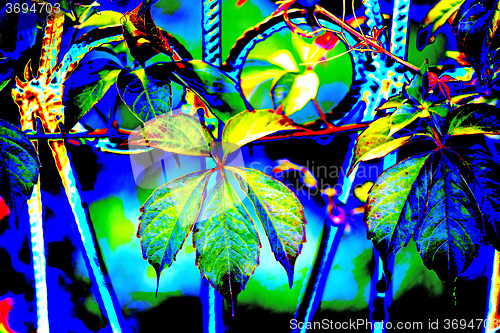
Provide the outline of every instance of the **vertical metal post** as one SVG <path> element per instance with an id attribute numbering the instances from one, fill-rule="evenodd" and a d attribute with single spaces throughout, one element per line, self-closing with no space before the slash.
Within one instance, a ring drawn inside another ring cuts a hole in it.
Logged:
<path id="1" fill-rule="evenodd" d="M 407 38 L 410 0 L 394 0 L 393 15 L 392 25 L 390 39 L 390 52 L 402 59 L 406 60 L 407 56 Z M 389 319 L 389 308 L 392 302 L 393 294 L 392 283 L 386 280 L 389 283 L 388 288 L 385 292 L 380 292 L 376 290 L 376 283 L 382 279 L 384 274 L 383 269 L 383 263 L 377 251 L 374 252 L 376 262 L 374 276 L 371 283 L 370 302 L 370 307 L 373 311 L 373 302 L 377 299 L 384 298 L 384 320 L 386 323 Z M 397 152 L 393 152 L 383 159 L 383 169 L 385 170 L 391 167 L 397 163 Z M 372 325 L 372 333 L 382 333 L 386 331 L 383 325 Z M 387 263 L 388 271 L 394 271 L 394 257 Z M 372 324 L 376 323 L 372 318 Z"/>
<path id="2" fill-rule="evenodd" d="M 38 177 L 37 184 L 34 186 L 32 196 L 28 201 L 28 205 L 30 224 L 30 231 L 31 235 L 30 239 L 34 270 L 36 303 L 37 311 L 37 332 L 42 333 L 49 333 L 48 300 L 46 273 L 46 266 L 45 243 L 43 223 L 42 212 L 41 192 L 40 187 L 40 177 Z"/>
<path id="3" fill-rule="evenodd" d="M 219 67 L 221 66 L 221 0 L 202 0 L 202 47 L 203 61 L 212 65 Z M 204 277 L 202 280 L 200 297 L 202 302 L 203 320 L 203 333 L 218 333 L 224 331 L 222 312 L 223 301 L 222 297 L 210 284 Z M 205 167 L 215 167 L 213 160 L 207 158 L 205 162 Z M 220 133 L 223 126 L 220 123 L 215 133 Z"/>

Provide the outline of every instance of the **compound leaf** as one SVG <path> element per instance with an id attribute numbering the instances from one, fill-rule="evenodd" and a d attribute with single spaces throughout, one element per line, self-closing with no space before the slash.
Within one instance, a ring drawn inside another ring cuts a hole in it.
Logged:
<path id="1" fill-rule="evenodd" d="M 455 149 L 461 156 L 456 160 L 466 162 L 468 169 L 472 172 L 473 178 L 469 185 L 474 192 L 473 192 L 478 202 L 483 217 L 484 231 L 489 243 L 498 250 L 500 249 L 500 201 L 498 195 L 500 192 L 500 164 L 488 155 L 484 149 L 478 143 L 470 148 Z"/>
<path id="2" fill-rule="evenodd" d="M 293 192 L 280 182 L 259 171 L 246 168 L 229 168 L 233 173 L 237 179 L 242 189 L 248 196 L 252 202 L 259 218 L 265 230 L 276 259 L 281 263 L 287 272 L 289 281 L 290 289 L 292 286 L 295 261 L 301 251 L 305 238 L 305 226 L 306 222 L 302 206 Z"/>

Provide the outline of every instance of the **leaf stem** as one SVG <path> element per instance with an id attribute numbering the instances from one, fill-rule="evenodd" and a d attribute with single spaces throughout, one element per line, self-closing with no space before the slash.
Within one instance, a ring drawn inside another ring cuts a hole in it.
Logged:
<path id="1" fill-rule="evenodd" d="M 431 128 L 434 138 L 438 146 L 437 150 L 438 149 L 439 150 L 443 149 L 444 146 L 443 145 L 436 131 L 433 126 L 429 127 Z"/>

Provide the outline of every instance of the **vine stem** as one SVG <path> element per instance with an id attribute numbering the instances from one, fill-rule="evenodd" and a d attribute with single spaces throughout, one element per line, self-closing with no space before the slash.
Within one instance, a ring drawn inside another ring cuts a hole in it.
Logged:
<path id="1" fill-rule="evenodd" d="M 355 124 L 344 125 L 338 126 L 331 126 L 326 129 L 314 131 L 314 130 L 305 129 L 287 134 L 269 135 L 258 139 L 255 141 L 269 141 L 285 139 L 294 138 L 305 137 L 309 137 L 329 135 L 335 134 L 343 132 L 355 131 L 367 128 L 371 123 L 357 123 Z"/>
<path id="2" fill-rule="evenodd" d="M 38 176 L 38 180 L 33 189 L 32 195 L 28 201 L 28 210 L 29 214 L 31 238 L 30 239 L 34 270 L 37 316 L 37 333 L 49 333 L 48 302 L 48 298 L 46 274 L 46 262 L 44 238 L 43 220 L 42 215 L 42 206 L 40 184 L 40 176 Z"/>
<path id="3" fill-rule="evenodd" d="M 316 8 L 317 12 L 322 14 L 326 16 L 332 20 L 359 40 L 374 48 L 374 52 L 379 52 L 395 60 L 406 67 L 415 72 L 419 72 L 419 69 L 415 66 L 411 64 L 399 57 L 395 55 L 381 46 L 377 43 L 358 32 L 349 25 L 339 18 L 325 9 L 317 5 Z"/>
<path id="4" fill-rule="evenodd" d="M 269 135 L 258 139 L 255 141 L 269 141 L 300 137 L 308 137 L 321 136 L 360 130 L 367 128 L 371 122 L 359 123 L 337 126 L 327 123 L 328 128 L 321 130 L 311 130 L 303 127 L 301 130 L 285 134 Z M 124 139 L 128 138 L 133 132 L 127 133 L 118 133 L 114 134 L 102 133 L 104 130 L 94 130 L 93 132 L 98 134 L 76 133 L 71 133 L 64 135 L 57 133 L 25 133 L 28 138 L 33 139 L 49 139 L 53 140 L 76 139 L 82 139 L 103 138 L 114 137 Z"/>
<path id="5" fill-rule="evenodd" d="M 94 244 L 92 232 L 85 212 L 83 208 L 80 196 L 76 184 L 76 179 L 64 144 L 64 140 L 50 140 L 49 145 L 51 150 L 68 199 L 75 218 L 78 230 L 80 234 L 84 250 L 83 253 L 90 275 L 96 283 L 103 305 L 105 311 L 113 333 L 122 333 L 117 312 L 114 306 L 110 288 L 101 269 L 96 249 L 96 244 Z"/>

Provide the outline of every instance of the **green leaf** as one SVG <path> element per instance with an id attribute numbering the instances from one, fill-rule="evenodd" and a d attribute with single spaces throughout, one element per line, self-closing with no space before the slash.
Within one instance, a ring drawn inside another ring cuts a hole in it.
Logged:
<path id="1" fill-rule="evenodd" d="M 428 107 L 428 111 L 432 112 L 441 117 L 444 118 L 449 114 L 449 110 L 450 110 L 448 107 L 439 105 L 432 105 Z"/>
<path id="2" fill-rule="evenodd" d="M 250 57 L 247 59 L 240 75 L 241 88 L 244 95 L 253 107 L 259 109 L 263 108 L 263 105 L 270 102 L 266 99 L 262 99 L 263 94 L 268 95 L 271 90 L 272 92 L 273 83 L 275 79 L 286 73 L 285 69 L 264 59 L 249 59 Z"/>
<path id="3" fill-rule="evenodd" d="M 303 244 L 305 241 L 305 226 L 306 222 L 302 206 L 293 192 L 280 182 L 259 171 L 246 168 L 228 168 L 236 177 L 242 189 L 248 196 L 252 202 L 259 218 L 265 230 L 276 259 L 281 263 L 287 272 L 289 281 L 290 289 L 292 286 L 295 261 L 302 249 Z"/>
<path id="4" fill-rule="evenodd" d="M 275 109 L 279 109 L 284 115 L 290 115 L 302 109 L 306 104 L 317 96 L 319 85 L 319 79 L 316 73 L 312 71 L 307 71 L 303 74 L 295 73 L 287 73 L 282 76 L 276 81 L 272 88 L 272 96 Z"/>
<path id="5" fill-rule="evenodd" d="M 234 145 L 222 145 L 225 150 L 225 155 L 228 155 L 239 147 L 263 137 L 279 131 L 292 130 L 298 129 L 298 127 L 293 125 L 293 121 L 284 115 L 279 115 L 273 112 L 273 110 L 257 110 L 253 111 L 245 111 L 231 118 L 227 123 L 222 134 L 221 141 L 236 144 Z"/>
<path id="6" fill-rule="evenodd" d="M 65 118 L 64 127 L 65 133 L 68 133 L 78 122 L 84 115 L 96 105 L 108 90 L 115 82 L 121 69 L 117 63 L 108 60 L 99 59 L 84 63 L 66 80 L 65 85 L 63 102 L 65 106 Z"/>
<path id="7" fill-rule="evenodd" d="M 413 218 L 414 213 L 412 213 L 410 197 L 420 198 L 414 193 L 411 196 L 412 187 L 414 192 L 419 188 L 415 187 L 417 178 L 431 155 L 429 154 L 422 154 L 407 159 L 386 170 L 377 180 L 375 184 L 370 191 L 365 213 L 365 221 L 368 227 L 368 238 L 373 240 L 375 248 L 380 252 L 382 257 L 386 259 L 395 254 L 406 245 L 413 235 L 419 222 Z"/>
<path id="8" fill-rule="evenodd" d="M 206 199 L 193 232 L 193 239 L 196 249 L 196 258 L 198 267 L 202 275 L 206 277 L 210 282 L 226 299 L 233 309 L 233 315 L 237 296 L 243 288 L 259 263 L 260 241 L 254 223 L 240 200 L 235 190 L 224 175 L 219 177 Z"/>
<path id="9" fill-rule="evenodd" d="M 466 104 L 455 109 L 447 118 L 448 122 L 447 133 L 452 136 L 457 135 L 488 134 L 500 134 L 500 125 L 499 112 L 496 107 L 486 104 Z"/>
<path id="10" fill-rule="evenodd" d="M 118 75 L 117 85 L 120 96 L 130 110 L 137 116 L 139 120 L 146 122 L 156 117 L 170 113 L 172 109 L 172 89 L 170 80 L 166 78 L 162 80 L 154 80 L 147 76 L 144 69 L 140 69 L 133 71 L 125 69 Z"/>
<path id="11" fill-rule="evenodd" d="M 39 164 L 38 155 L 35 148 L 29 140 L 21 131 L 11 124 L 3 120 L 0 120 L 0 194 L 7 202 L 10 208 L 17 213 L 20 212 L 27 199 L 31 196 L 34 186 L 37 182 L 39 171 Z"/>
<path id="12" fill-rule="evenodd" d="M 391 122 L 391 128 L 388 136 L 391 137 L 397 132 L 402 129 L 406 127 L 421 117 L 429 117 L 429 112 L 425 110 L 419 109 L 409 103 L 405 103 L 399 108 L 390 116 Z"/>
<path id="13" fill-rule="evenodd" d="M 445 25 L 452 15 L 457 12 L 460 7 L 466 0 L 440 0 L 434 5 L 423 19 L 421 29 L 423 29 L 431 25 L 432 25 L 431 34 L 429 38 L 428 37 L 428 42 L 432 43 L 435 39 L 436 35 L 436 31 L 444 25 Z"/>
<path id="14" fill-rule="evenodd" d="M 192 229 L 195 223 L 201 208 L 205 191 L 212 171 L 198 171 L 173 180 L 154 191 L 141 208 L 140 222 L 137 234 L 141 239 L 142 255 L 156 269 L 158 284 L 162 270 L 166 267 L 170 267 Z"/>
<path id="15" fill-rule="evenodd" d="M 406 96 L 402 93 L 392 97 L 387 101 L 376 109 L 379 110 L 383 110 L 391 108 L 397 108 L 402 106 L 407 100 Z"/>
<path id="16" fill-rule="evenodd" d="M 421 105 L 427 97 L 428 93 L 426 87 L 424 86 L 425 80 L 424 80 L 427 74 L 428 66 L 427 59 L 420 69 L 418 73 L 416 73 L 414 77 L 411 81 L 409 85 L 405 86 L 405 90 L 409 98 L 413 100 L 415 105 Z"/>
<path id="17" fill-rule="evenodd" d="M 391 123 L 389 115 L 376 120 L 369 125 L 369 127 L 362 132 L 357 139 L 357 143 L 355 149 L 355 153 L 353 161 L 353 165 L 356 164 L 359 159 L 367 153 L 377 147 L 385 143 L 388 136 L 390 132 L 390 127 Z"/>
<path id="18" fill-rule="evenodd" d="M 417 248 L 427 268 L 435 270 L 442 281 L 450 283 L 454 281 L 459 274 L 463 272 L 477 255 L 479 247 L 483 241 L 484 236 L 482 231 L 483 227 L 481 215 L 473 194 L 461 174 L 459 168 L 454 164 L 449 151 L 435 153 L 438 160 L 434 162 L 433 168 L 425 174 L 429 184 L 427 208 L 425 212 L 421 211 L 422 219 L 420 227 L 415 234 Z"/>
<path id="19" fill-rule="evenodd" d="M 214 139 L 210 131 L 196 118 L 185 114 L 181 113 L 177 115 L 169 115 L 161 116 L 146 123 L 143 129 L 139 131 L 129 139 L 129 145 L 148 146 L 161 149 L 170 152 L 184 155 L 199 156 L 211 156 L 210 151 Z"/>
<path id="20" fill-rule="evenodd" d="M 160 79 L 168 77 L 173 81 L 193 91 L 210 109 L 213 114 L 221 121 L 225 123 L 233 116 L 251 108 L 242 93 L 239 84 L 236 82 L 223 71 L 216 67 L 199 60 L 193 60 L 189 61 L 180 61 L 154 64 L 147 68 L 147 72 L 150 77 Z"/>

